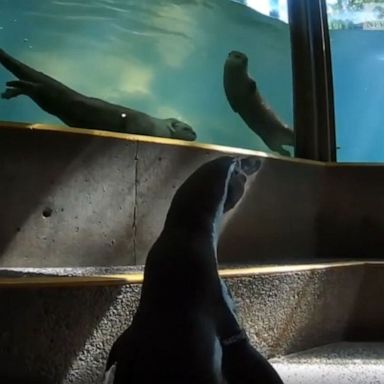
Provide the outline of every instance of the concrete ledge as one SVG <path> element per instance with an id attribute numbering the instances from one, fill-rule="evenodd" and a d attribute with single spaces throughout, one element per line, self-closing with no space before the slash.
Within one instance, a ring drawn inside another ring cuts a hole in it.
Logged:
<path id="1" fill-rule="evenodd" d="M 106 356 L 113 341 L 130 323 L 138 302 L 141 284 L 132 282 L 113 282 L 104 280 L 103 284 L 95 286 L 48 286 L 29 285 L 16 288 L 0 286 L 0 304 L 2 309 L 0 341 L 0 378 L 19 379 L 28 384 L 31 377 L 41 383 L 68 383 L 89 384 L 100 383 Z M 257 273 L 250 268 L 238 274 L 227 271 L 226 280 L 236 300 L 240 317 L 255 346 L 267 356 L 271 357 L 285 355 L 321 345 L 341 341 L 347 335 L 360 305 L 369 305 L 358 301 L 364 291 L 364 300 L 369 302 L 371 307 L 383 307 L 380 292 L 366 291 L 372 287 L 365 283 L 373 278 L 383 280 L 384 270 L 382 264 L 353 263 L 345 265 L 308 266 L 278 267 L 285 270 L 273 270 L 273 266 Z M 381 331 L 383 318 L 375 322 Z M 50 277 L 60 281 L 64 277 Z"/>
<path id="2" fill-rule="evenodd" d="M 73 268 L 69 267 L 65 268 L 0 268 L 0 287 L 45 287 L 56 286 L 65 287 L 69 286 L 108 285 L 123 285 L 133 283 L 142 283 L 143 277 L 144 265 L 137 265 L 139 266 L 83 267 Z M 352 267 L 379 267 L 384 266 L 384 262 L 350 261 L 352 262 L 339 262 L 308 264 L 288 265 L 269 265 L 256 266 L 228 267 L 221 265 L 219 271 L 220 276 L 226 278 L 231 278 L 250 277 L 258 275 L 265 275 L 289 273 Z"/>

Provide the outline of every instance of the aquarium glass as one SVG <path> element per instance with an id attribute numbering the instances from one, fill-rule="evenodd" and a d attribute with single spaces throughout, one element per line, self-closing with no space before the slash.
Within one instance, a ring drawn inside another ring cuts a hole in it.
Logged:
<path id="1" fill-rule="evenodd" d="M 131 108 L 157 118 L 176 118 L 190 125 L 196 133 L 198 142 L 240 147 L 271 152 L 265 143 L 230 106 L 223 85 L 224 64 L 230 51 L 239 51 L 247 55 L 249 77 L 255 80 L 265 108 L 270 107 L 269 116 L 276 114 L 283 123 L 292 129 L 292 86 L 290 40 L 286 0 L 256 0 L 250 1 L 209 0 L 8 0 L 0 0 L 0 48 L 16 59 L 48 75 L 81 94 Z M 32 123 L 65 124 L 57 117 L 45 111 L 28 97 L 24 95 L 0 100 L 0 120 Z M 254 124 L 253 119 L 262 120 L 261 124 L 269 136 L 273 136 L 274 123 L 259 114 L 258 108 L 253 108 L 252 116 L 248 116 L 248 124 Z M 7 81 L 16 80 L 10 71 L 0 66 L 0 91 L 5 92 Z M 78 105 L 72 108 L 72 104 L 61 105 L 53 91 L 52 101 L 62 114 L 73 114 Z M 103 122 L 99 114 L 87 110 L 85 114 Z M 379 72 L 375 72 L 376 78 L 372 86 L 378 85 Z M 37 92 L 35 85 L 28 84 L 27 88 Z M 293 155 L 293 146 L 284 147 Z M 105 129 L 111 129 L 112 125 L 102 123 Z M 356 47 L 356 39 L 351 39 L 352 46 Z M 356 67 L 348 62 L 349 70 Z M 379 102 L 371 92 L 372 100 Z M 374 75 L 367 69 L 367 76 Z M 255 92 L 251 86 L 247 92 Z M 361 124 L 354 119 L 357 128 Z M 368 128 L 366 120 L 363 127 Z M 378 57 L 377 65 L 382 62 Z"/>
<path id="2" fill-rule="evenodd" d="M 330 32 L 335 102 L 337 153 L 338 162 L 384 162 L 384 112 L 383 108 L 384 92 L 384 0 L 327 0 L 328 21 Z"/>

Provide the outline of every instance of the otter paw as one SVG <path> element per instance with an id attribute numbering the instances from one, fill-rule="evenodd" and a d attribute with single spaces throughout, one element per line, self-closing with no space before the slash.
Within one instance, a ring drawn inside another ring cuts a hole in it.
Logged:
<path id="1" fill-rule="evenodd" d="M 1 98 L 4 99 L 10 99 L 19 96 L 21 93 L 21 91 L 17 89 L 13 88 L 8 88 L 1 94 Z"/>

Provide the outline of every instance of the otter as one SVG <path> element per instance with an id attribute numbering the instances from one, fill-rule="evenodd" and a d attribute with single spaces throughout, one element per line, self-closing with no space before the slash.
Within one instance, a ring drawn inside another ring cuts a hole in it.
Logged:
<path id="1" fill-rule="evenodd" d="M 274 112 L 269 108 L 258 91 L 256 83 L 247 73 L 248 59 L 245 54 L 237 51 L 231 51 L 225 61 L 223 81 L 225 93 L 228 101 L 233 111 L 239 114 L 244 121 L 265 143 L 271 150 L 285 156 L 290 156 L 290 152 L 283 148 L 283 145 L 293 146 L 295 142 L 294 132 L 281 122 Z"/>
<path id="2" fill-rule="evenodd" d="M 39 72 L 14 58 L 0 48 L 0 63 L 20 80 L 6 82 L 7 88 L 0 96 L 4 99 L 11 99 L 23 94 L 29 97 L 45 111 L 57 117 L 68 126 L 145 135 L 192 141 L 196 140 L 196 134 L 191 126 L 174 118 L 160 119 L 139 111 L 91 97 L 79 93 L 43 73 Z"/>

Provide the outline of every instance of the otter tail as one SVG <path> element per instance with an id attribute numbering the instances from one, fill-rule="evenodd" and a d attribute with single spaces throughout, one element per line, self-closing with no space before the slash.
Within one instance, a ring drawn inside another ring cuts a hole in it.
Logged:
<path id="1" fill-rule="evenodd" d="M 285 127 L 281 129 L 280 137 L 283 144 L 284 145 L 294 146 L 295 144 L 295 136 L 294 131 L 286 127 Z"/>
<path id="2" fill-rule="evenodd" d="M 266 126 L 262 128 L 267 128 L 267 130 L 260 130 L 258 125 L 256 130 L 250 125 L 248 125 L 263 141 L 267 146 L 271 150 L 279 153 L 284 156 L 290 156 L 290 152 L 284 149 L 283 146 L 295 146 L 295 136 L 294 131 L 290 129 L 280 124 L 281 125 L 268 127 Z"/>
<path id="3" fill-rule="evenodd" d="M 261 137 L 264 141 L 271 150 L 275 151 L 284 156 L 290 156 L 290 152 L 283 148 L 284 145 L 295 147 L 295 136 L 294 131 L 282 125 L 276 126 L 274 131 L 273 128 L 269 133 L 267 137 Z"/>
<path id="4" fill-rule="evenodd" d="M 9 71 L 15 76 L 21 80 L 28 82 L 45 85 L 52 85 L 54 84 L 58 86 L 65 87 L 64 85 L 43 73 L 36 70 L 17 60 L 8 54 L 2 49 L 0 49 L 0 63 Z"/>

